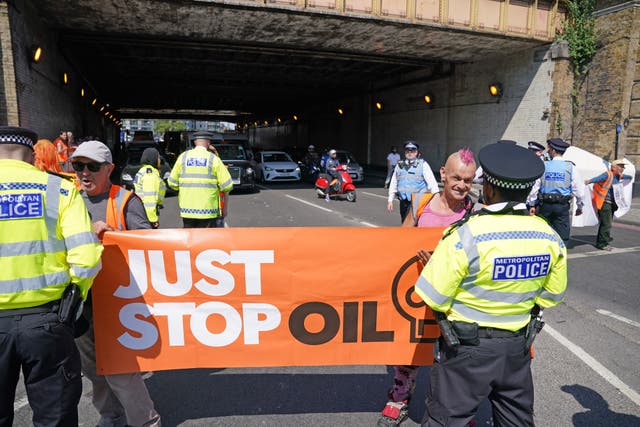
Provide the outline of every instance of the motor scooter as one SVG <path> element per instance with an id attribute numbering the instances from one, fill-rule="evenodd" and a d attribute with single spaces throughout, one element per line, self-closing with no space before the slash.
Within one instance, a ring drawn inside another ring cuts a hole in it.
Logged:
<path id="1" fill-rule="evenodd" d="M 336 189 L 337 182 L 332 184 L 333 178 L 327 174 L 320 174 L 315 183 L 315 188 L 319 198 L 325 198 L 327 194 L 331 197 L 344 195 L 349 202 L 356 202 L 356 189 L 348 170 L 348 165 L 338 165 L 337 170 L 341 178 L 340 188 Z"/>

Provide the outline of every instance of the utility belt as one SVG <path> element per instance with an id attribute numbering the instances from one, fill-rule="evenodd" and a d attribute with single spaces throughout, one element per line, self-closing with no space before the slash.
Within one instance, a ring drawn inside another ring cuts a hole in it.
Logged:
<path id="1" fill-rule="evenodd" d="M 78 286 L 72 283 L 66 287 L 61 298 L 38 306 L 13 309 L 0 310 L 0 318 L 9 317 L 48 313 L 57 313 L 60 323 L 74 324 L 82 310 L 82 302 L 81 292 Z"/>
<path id="2" fill-rule="evenodd" d="M 541 203 L 556 204 L 562 204 L 567 203 L 571 200 L 572 196 L 571 195 L 565 196 L 558 194 L 540 194 L 539 193 L 538 198 Z"/>
<path id="3" fill-rule="evenodd" d="M 520 336 L 525 334 L 526 327 L 516 331 L 512 331 L 487 327 L 479 327 L 477 323 L 472 323 L 457 321 L 452 321 L 451 323 L 453 331 L 456 335 L 462 345 L 467 345 L 476 346 L 480 344 L 479 338 L 487 339 L 498 338 L 507 338 Z"/>

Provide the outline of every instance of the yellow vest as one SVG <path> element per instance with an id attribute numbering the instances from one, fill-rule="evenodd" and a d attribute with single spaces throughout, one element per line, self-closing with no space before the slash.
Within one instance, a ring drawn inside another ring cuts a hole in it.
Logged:
<path id="1" fill-rule="evenodd" d="M 536 216 L 505 214 L 473 215 L 469 220 L 441 241 L 420 276 L 415 288 L 416 292 L 433 310 L 445 312 L 449 320 L 476 322 L 480 326 L 516 331 L 527 325 L 534 303 L 544 308 L 559 304 L 563 299 L 567 284 L 567 251 L 562 240 L 542 218 Z"/>
<path id="2" fill-rule="evenodd" d="M 158 221 L 158 215 L 157 206 L 163 204 L 166 190 L 165 184 L 160 175 L 158 170 L 152 166 L 148 165 L 143 165 L 137 173 L 134 179 L 134 190 L 141 198 L 149 221 L 153 223 Z"/>
<path id="3" fill-rule="evenodd" d="M 101 266 L 100 259 L 103 248 L 97 239 L 84 203 L 73 182 L 39 170 L 30 164 L 16 160 L 0 159 L 0 310 L 33 307 L 60 299 L 66 286 L 72 282 L 77 284 L 85 298 Z"/>
<path id="4" fill-rule="evenodd" d="M 232 179 L 226 167 L 219 158 L 203 147 L 197 147 L 181 154 L 176 161 L 168 180 L 168 186 L 179 192 L 178 199 L 181 217 L 185 218 L 206 219 L 221 216 L 219 197 L 219 192 L 229 192 L 233 187 Z"/>

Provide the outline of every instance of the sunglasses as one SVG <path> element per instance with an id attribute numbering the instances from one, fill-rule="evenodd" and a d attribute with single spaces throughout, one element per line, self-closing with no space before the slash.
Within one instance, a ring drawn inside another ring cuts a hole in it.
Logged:
<path id="1" fill-rule="evenodd" d="M 99 171 L 103 163 L 93 162 L 85 163 L 81 162 L 77 161 L 79 162 L 72 162 L 72 166 L 73 168 L 76 172 L 80 172 L 84 171 L 86 165 L 89 171 L 94 173 Z"/>

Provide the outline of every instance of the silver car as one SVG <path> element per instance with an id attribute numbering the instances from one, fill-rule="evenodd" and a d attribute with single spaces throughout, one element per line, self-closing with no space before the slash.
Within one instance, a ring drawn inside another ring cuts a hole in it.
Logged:
<path id="1" fill-rule="evenodd" d="M 345 150 L 336 150 L 337 158 L 341 164 L 348 164 L 348 171 L 351 177 L 353 182 L 364 182 L 364 174 L 362 166 L 359 165 L 356 160 L 350 152 Z"/>
<path id="2" fill-rule="evenodd" d="M 291 158 L 286 152 L 280 151 L 262 151 L 258 157 L 258 177 L 262 182 L 279 181 L 300 181 L 301 177 L 300 168 Z"/>

